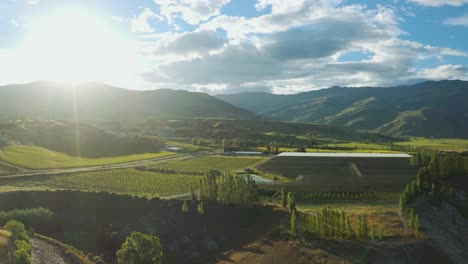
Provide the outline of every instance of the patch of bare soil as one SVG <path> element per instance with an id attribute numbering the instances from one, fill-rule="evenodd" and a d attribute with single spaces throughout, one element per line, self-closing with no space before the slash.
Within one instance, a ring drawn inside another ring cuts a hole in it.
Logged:
<path id="1" fill-rule="evenodd" d="M 341 257 L 334 255 L 322 249 L 314 249 L 302 246 L 299 242 L 293 241 L 274 241 L 267 240 L 249 245 L 238 250 L 234 250 L 226 253 L 223 258 L 217 264 L 230 264 L 234 263 L 257 264 L 295 264 L 318 263 L 352 263 Z"/>
<path id="2" fill-rule="evenodd" d="M 78 263 L 68 258 L 68 256 L 64 254 L 62 249 L 44 240 L 36 238 L 32 238 L 31 241 L 33 247 L 32 254 L 32 263 L 35 264 L 75 264 Z"/>
<path id="3" fill-rule="evenodd" d="M 387 238 L 382 241 L 358 240 L 331 240 L 321 239 L 304 241 L 294 240 L 265 240 L 248 245 L 241 248 L 226 252 L 217 264 L 236 264 L 240 263 L 251 264 L 274 263 L 272 264 L 315 263 L 344 264 L 350 263 L 369 264 L 432 264 L 451 263 L 450 259 L 441 251 L 425 239 L 417 239 L 406 236 L 396 236 Z"/>

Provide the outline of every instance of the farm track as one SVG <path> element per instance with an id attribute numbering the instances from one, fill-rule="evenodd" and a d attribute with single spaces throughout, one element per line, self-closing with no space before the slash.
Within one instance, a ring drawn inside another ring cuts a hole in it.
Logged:
<path id="1" fill-rule="evenodd" d="M 43 169 L 29 170 L 28 173 L 18 174 L 5 175 L 0 177 L 0 179 L 14 178 L 47 175 L 52 175 L 73 173 L 80 172 L 87 172 L 109 170 L 139 167 L 139 166 L 150 165 L 163 161 L 174 160 L 190 157 L 190 155 L 184 154 L 175 155 L 157 158 L 130 162 L 115 164 L 100 166 L 79 167 L 66 169 Z"/>

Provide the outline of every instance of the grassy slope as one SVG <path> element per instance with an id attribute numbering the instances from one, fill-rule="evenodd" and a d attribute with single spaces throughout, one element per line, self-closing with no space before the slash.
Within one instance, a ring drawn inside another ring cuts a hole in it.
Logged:
<path id="1" fill-rule="evenodd" d="M 37 169 L 44 168 L 61 168 L 70 167 L 91 166 L 113 164 L 128 162 L 174 155 L 177 154 L 172 152 L 165 152 L 138 154 L 118 157 L 114 157 L 91 159 L 70 156 L 66 154 L 53 151 L 43 148 L 34 146 L 14 145 L 9 145 L 0 152 L 0 158 L 8 162 L 26 167 Z"/>
<path id="2" fill-rule="evenodd" d="M 63 175 L 39 176 L 10 179 L 6 179 L 2 180 L 2 191 L 33 189 L 33 190 L 46 189 L 66 189 L 90 191 L 105 191 L 122 194 L 129 194 L 141 196 L 154 197 L 177 195 L 189 192 L 191 187 L 196 185 L 201 177 L 177 174 L 166 174 L 140 171 L 133 169 L 124 169 L 120 170 L 114 170 L 78 173 Z"/>

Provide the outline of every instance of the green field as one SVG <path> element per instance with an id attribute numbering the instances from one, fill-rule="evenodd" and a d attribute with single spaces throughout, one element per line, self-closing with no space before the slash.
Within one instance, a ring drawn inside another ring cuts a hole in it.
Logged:
<path id="1" fill-rule="evenodd" d="M 420 147 L 425 147 L 435 149 L 450 151 L 468 151 L 468 139 L 438 139 L 416 138 L 412 138 L 408 141 L 400 142 L 394 144 L 401 145 L 408 145 Z"/>
<path id="2" fill-rule="evenodd" d="M 94 166 L 114 164 L 129 162 L 175 155 L 178 153 L 170 152 L 147 153 L 116 157 L 110 157 L 91 159 L 70 156 L 66 154 L 49 150 L 41 147 L 20 145 L 10 145 L 1 150 L 0 151 L 0 159 L 4 160 L 10 163 L 16 164 L 21 166 L 35 169 L 50 168 L 67 168 L 71 167 Z"/>
<path id="3" fill-rule="evenodd" d="M 174 170 L 178 172 L 193 172 L 202 173 L 206 172 L 210 170 L 229 171 L 237 170 L 245 168 L 253 165 L 265 159 L 264 157 L 256 157 L 234 156 L 205 156 L 203 157 L 195 157 L 188 159 L 180 161 L 170 161 L 156 165 L 153 167 L 161 168 L 165 168 Z"/>
<path id="4" fill-rule="evenodd" d="M 65 189 L 91 191 L 106 191 L 121 194 L 128 194 L 151 197 L 156 197 L 176 195 L 190 192 L 190 188 L 198 183 L 201 177 L 177 174 L 168 174 L 140 171 L 133 169 L 123 169 L 119 170 L 110 170 L 91 172 L 86 172 L 61 175 L 38 176 L 0 179 L 1 191 L 23 190 L 58 189 Z"/>

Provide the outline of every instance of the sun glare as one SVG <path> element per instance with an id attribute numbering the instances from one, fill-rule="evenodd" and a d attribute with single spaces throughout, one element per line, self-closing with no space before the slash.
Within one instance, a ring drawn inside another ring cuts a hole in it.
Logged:
<path id="1" fill-rule="evenodd" d="M 134 58 L 131 52 L 130 41 L 126 40 L 118 31 L 105 21 L 85 12 L 70 11 L 53 14 L 40 18 L 32 25 L 29 33 L 25 39 L 24 49 L 29 61 L 33 64 L 31 69 L 36 75 L 43 76 L 50 80 L 68 82 L 91 81 L 104 81 L 111 80 L 116 74 L 131 72 Z"/>

